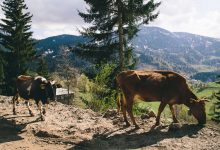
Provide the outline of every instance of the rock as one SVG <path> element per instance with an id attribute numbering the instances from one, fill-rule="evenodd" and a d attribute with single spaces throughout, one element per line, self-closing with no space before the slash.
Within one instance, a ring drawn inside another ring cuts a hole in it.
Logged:
<path id="1" fill-rule="evenodd" d="M 119 119 L 115 119 L 114 121 L 113 119 L 113 125 L 119 124 L 120 120 Z"/>
<path id="2" fill-rule="evenodd" d="M 60 136 L 50 133 L 46 131 L 38 131 L 35 135 L 35 136 L 42 137 L 46 137 L 55 138 L 59 138 Z"/>
<path id="3" fill-rule="evenodd" d="M 156 114 L 151 110 L 147 111 L 144 115 L 143 113 L 141 116 L 142 121 L 144 119 L 148 119 L 154 117 L 156 118 Z"/>
<path id="4" fill-rule="evenodd" d="M 198 138 L 198 135 L 194 134 L 188 136 L 191 138 Z"/>
<path id="5" fill-rule="evenodd" d="M 142 114 L 141 117 L 142 120 L 147 119 L 149 119 L 149 115 L 147 114 Z"/>
<path id="6" fill-rule="evenodd" d="M 156 113 L 155 115 L 154 111 L 150 110 L 148 113 L 149 118 L 153 117 L 156 118 Z"/>
<path id="7" fill-rule="evenodd" d="M 107 110 L 103 116 L 103 118 L 111 118 L 117 116 L 117 110 L 115 109 L 109 109 L 111 110 Z"/>
<path id="8" fill-rule="evenodd" d="M 169 127 L 168 131 L 176 131 L 180 129 L 181 128 L 181 124 L 179 123 L 173 123 L 169 125 Z"/>

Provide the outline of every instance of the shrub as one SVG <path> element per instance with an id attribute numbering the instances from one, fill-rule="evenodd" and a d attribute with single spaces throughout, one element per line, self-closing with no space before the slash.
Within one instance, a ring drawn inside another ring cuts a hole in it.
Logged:
<path id="1" fill-rule="evenodd" d="M 116 101 L 117 90 L 116 92 L 114 85 L 113 87 L 114 81 L 114 77 L 113 79 L 112 75 L 115 69 L 115 65 L 111 64 L 104 64 L 100 66 L 100 70 L 99 72 L 94 79 L 90 80 L 85 76 L 83 74 L 81 81 L 80 80 L 78 84 L 79 86 L 80 91 L 81 89 L 81 93 L 80 95 L 83 102 L 85 103 L 86 107 L 91 109 L 95 111 L 100 111 L 102 112 L 108 110 L 106 109 L 114 108 L 116 105 L 115 101 Z"/>

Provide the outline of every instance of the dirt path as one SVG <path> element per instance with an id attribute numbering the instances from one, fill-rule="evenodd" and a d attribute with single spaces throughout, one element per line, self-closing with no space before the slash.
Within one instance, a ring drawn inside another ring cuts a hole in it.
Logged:
<path id="1" fill-rule="evenodd" d="M 105 119 L 102 115 L 86 109 L 86 110 L 70 106 L 64 105 L 60 103 L 50 103 L 45 122 L 39 121 L 39 113 L 36 108 L 35 105 L 31 106 L 35 114 L 34 118 L 29 116 L 27 108 L 22 104 L 16 108 L 18 115 L 12 115 L 12 104 L 10 104 L 11 97 L 0 96 L 0 150 L 19 149 L 32 149 L 43 149 L 47 150 L 52 149 L 74 149 L 72 150 L 91 149 L 150 149 L 154 150 L 163 149 L 197 149 L 211 149 L 220 150 L 220 127 L 217 125 L 213 125 L 207 124 L 206 127 L 202 127 L 191 124 L 183 124 L 181 128 L 174 130 L 169 130 L 169 125 L 164 125 L 151 130 L 151 128 L 155 122 L 155 118 L 141 120 L 143 119 L 137 118 L 141 128 L 137 130 L 132 126 L 127 128 L 123 126 L 122 118 L 114 114 L 114 111 L 109 113 Z"/>

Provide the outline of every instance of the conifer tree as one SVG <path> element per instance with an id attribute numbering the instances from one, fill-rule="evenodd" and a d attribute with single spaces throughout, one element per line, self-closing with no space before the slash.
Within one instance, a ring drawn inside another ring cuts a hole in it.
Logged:
<path id="1" fill-rule="evenodd" d="M 0 84 L 4 80 L 4 69 L 3 68 L 4 61 L 2 56 L 2 53 L 3 51 L 0 49 Z M 1 47 L 0 47 L 1 48 Z"/>
<path id="2" fill-rule="evenodd" d="M 26 10 L 28 9 L 24 1 L 25 0 L 4 0 L 3 2 L 2 9 L 4 13 L 5 17 L 1 19 L 0 28 L 0 33 L 1 39 L 0 44 L 1 44 L 8 50 L 6 51 L 5 51 L 3 55 L 6 62 L 6 65 L 4 65 L 5 77 L 5 79 L 7 87 L 8 94 L 12 94 L 14 85 L 14 82 L 17 76 L 21 74 L 26 74 L 30 66 L 30 62 L 31 62 L 35 54 L 35 53 L 33 49 L 33 45 L 32 32 L 30 31 L 31 27 L 31 21 L 32 15 Z"/>
<path id="3" fill-rule="evenodd" d="M 40 57 L 42 58 L 39 58 L 37 72 L 40 76 L 42 76 L 46 78 L 49 78 L 48 64 L 46 62 L 44 57 Z"/>
<path id="4" fill-rule="evenodd" d="M 109 62 L 115 61 L 118 65 L 120 70 L 126 69 L 129 63 L 132 62 L 133 52 L 133 48 L 129 44 L 131 40 L 138 31 L 138 26 L 146 22 L 146 24 L 158 17 L 158 13 L 153 13 L 160 4 L 161 3 L 155 3 L 154 0 L 151 0 L 145 3 L 146 2 L 143 0 L 84 0 L 89 6 L 86 12 L 79 12 L 79 15 L 83 18 L 86 23 L 92 24 L 91 26 L 82 30 L 81 34 L 89 39 L 91 41 L 81 45 L 80 46 L 81 49 L 75 49 L 75 52 L 88 58 L 92 58 L 92 60 L 100 62 L 102 61 L 106 62 L 111 61 Z"/>

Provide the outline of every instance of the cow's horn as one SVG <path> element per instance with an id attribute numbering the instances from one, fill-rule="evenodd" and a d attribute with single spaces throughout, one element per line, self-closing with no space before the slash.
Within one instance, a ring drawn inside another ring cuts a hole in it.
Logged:
<path id="1" fill-rule="evenodd" d="M 210 100 L 208 99 L 201 99 L 200 101 L 206 102 L 210 102 Z"/>

